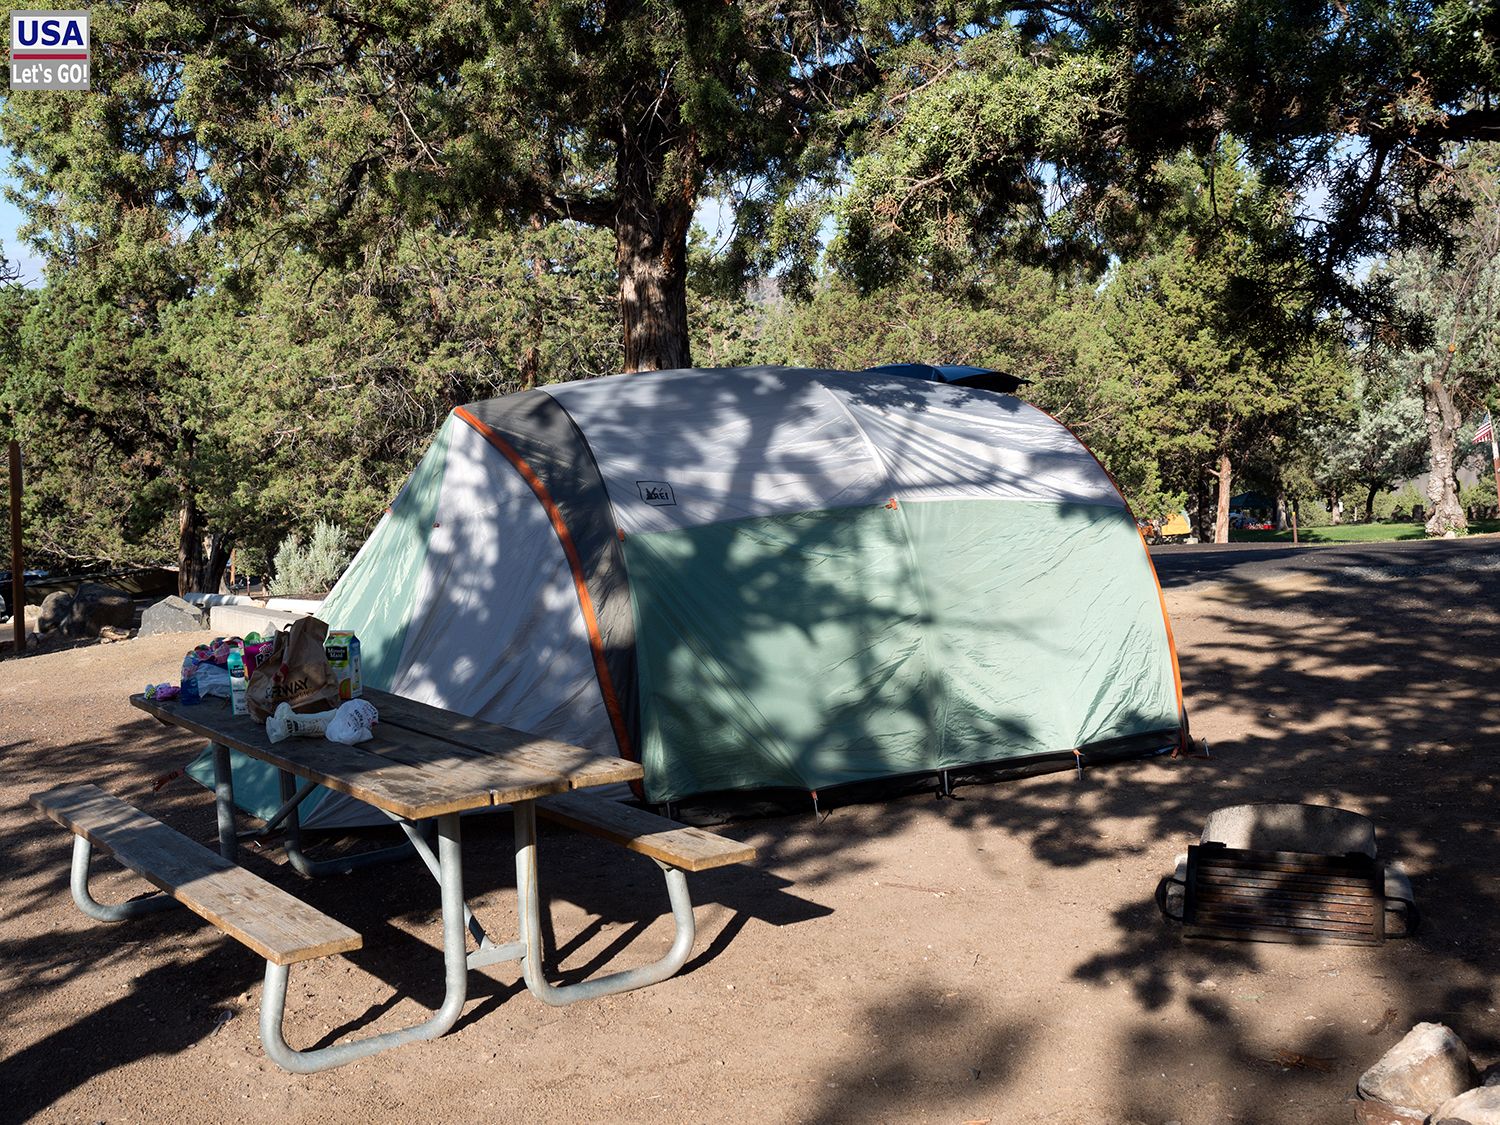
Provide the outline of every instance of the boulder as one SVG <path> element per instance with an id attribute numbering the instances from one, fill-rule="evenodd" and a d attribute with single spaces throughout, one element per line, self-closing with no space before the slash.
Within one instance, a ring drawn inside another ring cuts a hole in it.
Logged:
<path id="1" fill-rule="evenodd" d="M 96 583 L 84 583 L 73 596 L 64 628 L 65 635 L 73 638 L 96 637 L 105 625 L 128 630 L 133 626 L 135 610 L 133 598 L 129 593 Z"/>
<path id="2" fill-rule="evenodd" d="M 45 598 L 41 604 L 37 621 L 37 631 L 43 633 L 60 629 L 68 619 L 73 595 L 62 591 L 56 591 Z"/>
<path id="3" fill-rule="evenodd" d="M 1412 1114 L 1403 1112 L 1378 1101 L 1359 1101 L 1355 1109 L 1354 1120 L 1357 1125 L 1427 1125 L 1427 1116 L 1423 1114 Z"/>
<path id="4" fill-rule="evenodd" d="M 197 631 L 207 628 L 207 615 L 203 609 L 179 597 L 173 595 L 155 603 L 144 610 L 138 635 L 142 637 L 161 634 Z"/>
<path id="5" fill-rule="evenodd" d="M 1463 1042 L 1446 1026 L 1434 1023 L 1421 1023 L 1416 1026 L 1359 1079 L 1356 1090 L 1361 1098 L 1381 1102 L 1401 1112 L 1417 1115 L 1428 1114 L 1477 1083 L 1478 1075 Z"/>
<path id="6" fill-rule="evenodd" d="M 1432 1125 L 1500 1125 L 1500 1085 L 1488 1085 L 1465 1092 L 1442 1104 L 1430 1119 Z"/>

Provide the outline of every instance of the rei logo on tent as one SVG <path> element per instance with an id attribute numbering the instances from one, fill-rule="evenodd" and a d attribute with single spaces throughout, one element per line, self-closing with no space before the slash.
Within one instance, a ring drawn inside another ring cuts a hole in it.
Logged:
<path id="1" fill-rule="evenodd" d="M 641 498 L 648 504 L 655 506 L 675 506 L 675 500 L 671 485 L 665 482 L 653 481 L 639 481 L 635 482 Z"/>

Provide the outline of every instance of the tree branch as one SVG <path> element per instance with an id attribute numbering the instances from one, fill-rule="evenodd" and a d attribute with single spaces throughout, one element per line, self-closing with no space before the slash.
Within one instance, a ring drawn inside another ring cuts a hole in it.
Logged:
<path id="1" fill-rule="evenodd" d="M 1418 126 L 1413 132 L 1415 136 L 1428 139 L 1455 140 L 1500 140 L 1500 109 L 1484 108 L 1469 110 L 1461 113 L 1444 115 L 1439 121 Z"/>
<path id="2" fill-rule="evenodd" d="M 619 205 L 615 199 L 609 198 L 579 199 L 558 194 L 548 197 L 543 202 L 544 209 L 554 216 L 598 227 L 614 228 Z"/>

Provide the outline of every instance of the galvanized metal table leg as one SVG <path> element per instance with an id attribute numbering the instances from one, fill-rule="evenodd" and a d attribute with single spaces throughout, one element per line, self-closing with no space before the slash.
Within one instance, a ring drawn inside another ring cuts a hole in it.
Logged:
<path id="1" fill-rule="evenodd" d="M 431 1018 L 419 1024 L 364 1039 L 301 1052 L 286 1045 L 282 1028 L 290 966 L 267 963 L 260 1019 L 261 1039 L 268 1057 L 284 1069 L 299 1073 L 314 1073 L 414 1041 L 437 1038 L 453 1027 L 461 1012 L 466 998 L 467 972 L 459 815 L 451 813 L 438 819 L 444 960 L 446 989 L 444 1002 Z"/>
<path id="2" fill-rule="evenodd" d="M 213 760 L 216 804 L 220 853 L 226 859 L 234 863 L 237 857 L 237 841 L 234 816 L 233 782 L 229 747 L 215 742 L 211 744 Z"/>
<path id="3" fill-rule="evenodd" d="M 92 848 L 91 842 L 81 835 L 75 835 L 74 840 L 70 884 L 73 899 L 80 910 L 90 917 L 100 921 L 115 922 L 182 905 L 176 899 L 159 892 L 153 896 L 117 904 L 106 904 L 97 902 L 89 892 L 88 885 Z"/>
<path id="4" fill-rule="evenodd" d="M 550 985 L 542 976 L 541 904 L 537 883 L 535 806 L 530 800 L 512 805 L 515 825 L 518 913 L 525 953 L 522 963 L 525 982 L 532 993 L 548 1005 L 557 1006 L 631 990 L 659 982 L 673 976 L 686 962 L 695 938 L 695 922 L 685 875 L 681 870 L 662 864 L 676 928 L 674 942 L 665 957 L 650 965 L 609 974 L 592 980 L 559 986 Z"/>
<path id="5" fill-rule="evenodd" d="M 400 860 L 415 853 L 410 843 L 403 843 L 387 848 L 324 860 L 314 860 L 306 856 L 301 847 L 299 805 L 317 786 L 312 782 L 307 782 L 298 787 L 294 775 L 282 769 L 279 773 L 280 794 L 284 802 L 267 826 L 283 820 L 285 824 L 284 848 L 290 864 L 298 873 L 310 879 L 345 874 L 368 866 Z"/>
<path id="6" fill-rule="evenodd" d="M 463 907 L 465 924 L 470 935 L 478 944 L 478 949 L 468 954 L 467 960 L 470 970 L 502 962 L 519 960 L 524 956 L 525 944 L 519 940 L 502 944 L 493 942 L 466 902 Z M 437 879 L 441 880 L 441 865 L 438 857 L 422 834 L 420 826 L 410 821 L 388 814 L 406 833 L 414 850 Z"/>

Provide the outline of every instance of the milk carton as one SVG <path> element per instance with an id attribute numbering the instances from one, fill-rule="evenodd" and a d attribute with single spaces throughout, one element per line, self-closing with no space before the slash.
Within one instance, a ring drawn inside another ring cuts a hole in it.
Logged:
<path id="1" fill-rule="evenodd" d="M 332 631 L 326 635 L 325 652 L 339 688 L 340 700 L 347 700 L 360 697 L 362 693 L 360 643 L 353 631 Z"/>

